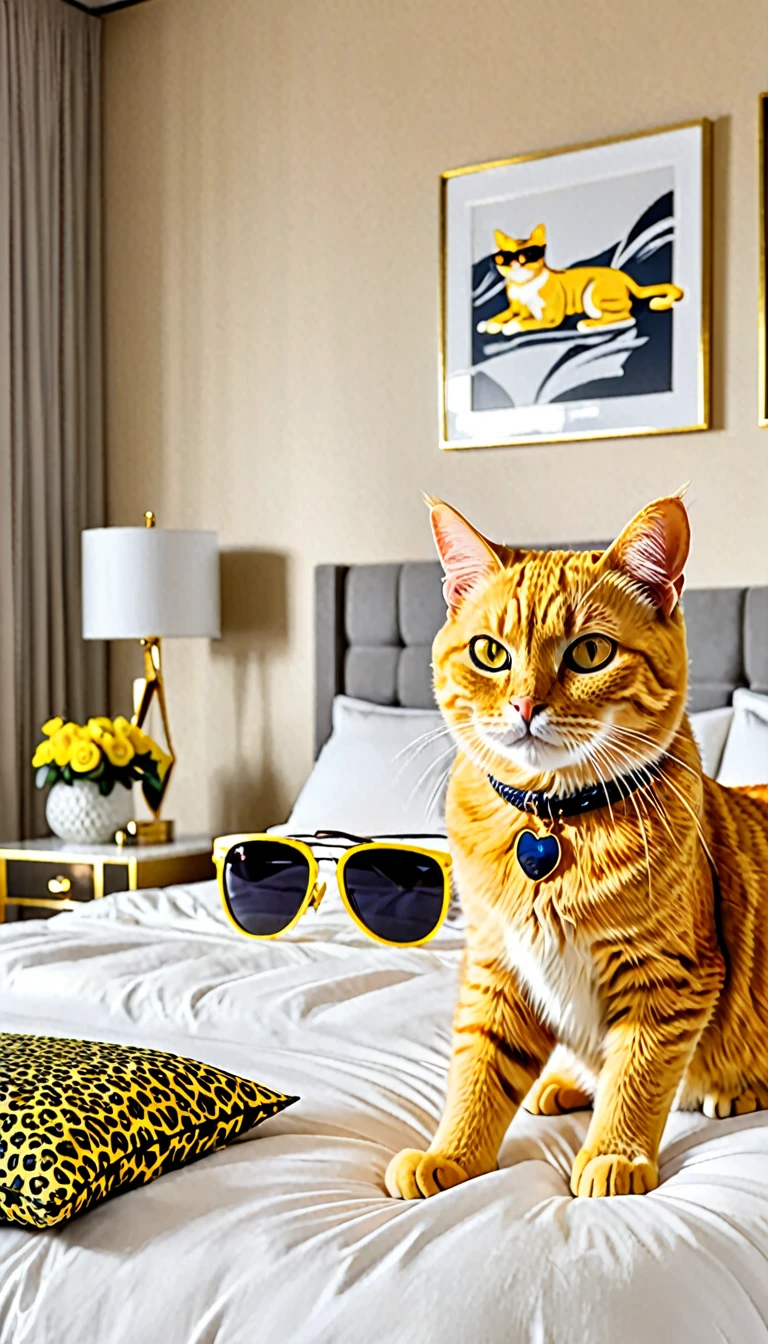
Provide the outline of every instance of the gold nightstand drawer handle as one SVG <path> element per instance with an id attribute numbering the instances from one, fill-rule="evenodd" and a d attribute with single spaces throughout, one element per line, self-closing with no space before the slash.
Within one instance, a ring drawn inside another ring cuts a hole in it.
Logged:
<path id="1" fill-rule="evenodd" d="M 48 891 L 53 895 L 59 895 L 68 893 L 71 889 L 71 881 L 67 876 L 59 875 L 47 881 Z"/>

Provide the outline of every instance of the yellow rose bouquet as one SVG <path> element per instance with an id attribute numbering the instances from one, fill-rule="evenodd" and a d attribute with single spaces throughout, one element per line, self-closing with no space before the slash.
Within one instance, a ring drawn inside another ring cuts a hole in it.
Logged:
<path id="1" fill-rule="evenodd" d="M 158 805 L 160 788 L 172 758 L 140 728 L 120 715 L 114 720 L 104 717 L 90 718 L 85 725 L 66 722 L 60 717 L 51 719 L 42 726 L 43 739 L 37 747 L 31 763 L 36 770 L 36 787 L 40 789 L 61 782 L 71 785 L 78 780 L 89 780 L 96 784 L 103 796 L 110 795 L 117 783 L 129 789 L 135 780 L 140 782 L 145 797 L 152 808 Z"/>

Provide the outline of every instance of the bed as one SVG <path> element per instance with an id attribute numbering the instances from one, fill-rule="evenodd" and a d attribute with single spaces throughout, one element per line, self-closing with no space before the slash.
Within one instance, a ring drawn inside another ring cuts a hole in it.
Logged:
<path id="1" fill-rule="evenodd" d="M 254 1340 L 330 1344 L 358 1341 L 536 1344 L 685 1344 L 768 1339 L 768 1121 L 758 1114 L 721 1122 L 687 1114 L 672 1115 L 663 1141 L 660 1189 L 644 1198 L 576 1202 L 568 1193 L 569 1168 L 587 1127 L 587 1113 L 552 1119 L 518 1114 L 503 1145 L 499 1171 L 420 1204 L 393 1201 L 384 1194 L 383 1171 L 395 1150 L 427 1145 L 440 1115 L 450 1048 L 450 1026 L 462 941 L 461 914 L 456 910 L 426 949 L 397 950 L 367 941 L 347 918 L 332 885 L 318 916 L 309 913 L 289 937 L 260 945 L 242 939 L 225 921 L 213 883 L 125 893 L 50 919 L 9 925 L 0 933 L 0 1029 L 146 1044 L 199 1058 L 300 1096 L 301 1102 L 213 1157 L 103 1205 L 56 1231 L 32 1234 L 0 1227 L 0 1344 L 250 1344 Z M 432 714 L 428 645 L 443 616 L 438 567 L 428 564 L 320 568 L 317 575 L 317 749 L 324 749 L 288 829 L 306 829 L 322 810 L 324 824 L 354 827 L 377 794 L 347 788 L 334 753 L 345 732 L 367 732 L 359 760 L 379 750 L 380 718 L 412 730 L 417 716 Z M 692 592 L 685 597 L 692 657 L 691 706 L 697 711 L 722 711 L 739 687 L 758 696 L 768 689 L 768 589 Z M 404 793 L 387 821 L 424 829 L 424 809 Z"/>

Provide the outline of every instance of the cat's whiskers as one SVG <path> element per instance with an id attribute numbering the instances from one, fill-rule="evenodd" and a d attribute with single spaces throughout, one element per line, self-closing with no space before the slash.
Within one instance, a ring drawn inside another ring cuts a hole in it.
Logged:
<path id="1" fill-rule="evenodd" d="M 633 759 L 614 745 L 607 744 L 602 753 L 608 762 L 609 768 L 613 774 L 619 763 L 614 758 L 614 754 L 618 754 L 622 758 L 624 763 L 622 767 L 626 776 L 638 785 L 638 793 L 626 796 L 632 797 L 635 808 L 640 803 L 649 820 L 648 806 L 651 805 L 657 813 L 661 822 L 674 842 L 675 838 L 662 807 L 652 788 L 642 787 L 648 783 L 640 771 L 645 768 L 643 764 L 639 764 L 638 769 L 632 768 Z"/>
<path id="2" fill-rule="evenodd" d="M 622 725 L 610 724 L 612 731 L 644 742 L 653 747 L 665 757 L 675 763 L 698 779 L 700 774 L 694 768 L 674 754 L 664 748 L 650 736 L 636 729 L 631 729 Z"/>
<path id="3" fill-rule="evenodd" d="M 649 900 L 652 899 L 652 879 L 650 857 L 648 841 L 644 823 L 639 810 L 636 799 L 634 794 L 630 794 L 629 799 L 632 803 L 635 811 L 637 815 L 642 835 L 647 867 Z"/>
<path id="4" fill-rule="evenodd" d="M 602 785 L 610 815 L 611 821 L 615 829 L 617 824 L 606 782 L 601 771 L 598 758 L 598 749 L 595 745 L 587 748 L 587 756 L 598 777 L 598 781 Z"/>
<path id="5" fill-rule="evenodd" d="M 403 759 L 407 762 L 419 755 L 431 745 L 442 737 L 450 735 L 453 731 L 449 723 L 443 722 L 438 726 L 420 735 L 407 744 L 393 757 L 393 762 Z M 471 717 L 467 713 L 467 718 Z"/>
<path id="6" fill-rule="evenodd" d="M 453 763 L 452 762 L 441 771 L 436 780 L 426 806 L 426 816 L 431 818 L 433 811 L 436 807 L 448 779 L 450 775 Z"/>
<path id="7" fill-rule="evenodd" d="M 446 779 L 453 765 L 452 759 L 446 768 L 441 765 L 447 756 L 453 756 L 456 748 L 452 742 L 449 747 L 427 765 L 413 785 L 408 796 L 408 803 L 412 802 L 418 794 L 431 772 L 436 769 L 441 769 L 441 779 Z M 432 789 L 431 783 L 428 787 Z"/>
<path id="8" fill-rule="evenodd" d="M 647 772 L 647 762 L 628 752 L 626 749 L 609 740 L 606 744 L 605 751 L 613 771 L 620 769 L 630 778 L 634 780 L 641 786 L 647 784 L 647 775 L 640 771 Z M 647 789 L 642 787 L 641 798 L 651 804 L 658 813 L 661 821 L 670 836 L 674 841 L 674 835 L 668 822 L 664 808 L 653 789 Z"/>
<path id="9" fill-rule="evenodd" d="M 576 720 L 580 723 L 604 729 L 609 736 L 618 734 L 641 741 L 652 747 L 654 752 L 654 759 L 661 757 L 671 760 L 696 778 L 699 779 L 699 773 L 686 762 L 663 747 L 661 743 L 647 733 L 618 724 L 584 717 Z M 647 760 L 646 765 L 652 762 Z"/>
<path id="10" fill-rule="evenodd" d="M 693 820 L 702 846 L 710 862 L 714 865 L 714 860 L 700 821 L 690 804 L 668 775 L 662 772 L 659 777 L 660 782 L 662 786 L 668 786 L 676 796 Z M 614 744 L 613 748 L 617 753 L 620 749 Z M 639 761 L 638 764 L 644 766 L 645 762 Z"/>

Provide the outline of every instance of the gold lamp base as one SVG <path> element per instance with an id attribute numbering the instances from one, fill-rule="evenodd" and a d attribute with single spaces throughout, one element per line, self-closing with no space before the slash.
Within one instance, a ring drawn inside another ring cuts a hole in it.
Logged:
<path id="1" fill-rule="evenodd" d="M 161 641 L 159 637 L 149 636 L 140 641 L 144 657 L 144 677 L 134 682 L 134 713 L 132 722 L 139 727 L 143 727 L 153 700 L 156 696 L 166 741 L 166 747 L 170 761 L 157 796 L 157 805 L 146 799 L 154 818 L 150 821 L 132 820 L 126 826 L 124 843 L 146 845 L 172 843 L 174 836 L 174 823 L 170 820 L 162 820 L 159 815 L 176 760 L 172 744 L 167 710 L 162 665 Z M 144 516 L 145 526 L 149 528 L 156 527 L 155 512 L 147 511 Z"/>
<path id="2" fill-rule="evenodd" d="M 128 822 L 124 830 L 118 831 L 115 838 L 118 846 L 132 845 L 145 846 L 172 843 L 174 839 L 174 821 L 156 818 L 150 821 L 142 820 L 132 820 Z"/>

